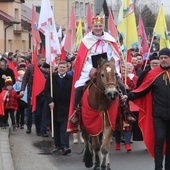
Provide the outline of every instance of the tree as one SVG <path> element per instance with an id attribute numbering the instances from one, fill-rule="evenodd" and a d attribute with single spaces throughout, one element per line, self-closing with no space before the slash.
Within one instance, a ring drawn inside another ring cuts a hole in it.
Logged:
<path id="1" fill-rule="evenodd" d="M 152 35 L 154 26 L 155 26 L 156 20 L 156 16 L 155 16 L 147 5 L 145 5 L 143 9 L 141 11 L 142 17 L 144 24 L 144 25 L 146 29 L 146 34 L 148 35 Z"/>

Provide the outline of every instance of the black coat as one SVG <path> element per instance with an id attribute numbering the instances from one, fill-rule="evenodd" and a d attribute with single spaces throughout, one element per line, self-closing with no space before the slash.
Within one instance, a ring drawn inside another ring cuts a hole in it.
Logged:
<path id="1" fill-rule="evenodd" d="M 71 76 L 67 74 L 66 75 L 63 79 L 62 87 L 61 88 L 60 81 L 61 78 L 60 78 L 57 72 L 54 72 L 52 76 L 52 80 L 53 98 L 51 97 L 50 92 L 50 77 L 48 77 L 46 82 L 45 89 L 45 96 L 46 94 L 48 104 L 52 102 L 54 102 L 54 121 L 57 122 L 67 122 L 68 120 L 69 109 L 71 93 L 72 81 L 72 76 Z"/>

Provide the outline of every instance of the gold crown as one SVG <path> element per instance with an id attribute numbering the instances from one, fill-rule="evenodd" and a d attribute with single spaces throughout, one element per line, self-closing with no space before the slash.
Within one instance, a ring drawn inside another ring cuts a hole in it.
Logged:
<path id="1" fill-rule="evenodd" d="M 95 17 L 93 17 L 92 20 L 92 24 L 104 24 L 104 18 L 97 16 Z"/>

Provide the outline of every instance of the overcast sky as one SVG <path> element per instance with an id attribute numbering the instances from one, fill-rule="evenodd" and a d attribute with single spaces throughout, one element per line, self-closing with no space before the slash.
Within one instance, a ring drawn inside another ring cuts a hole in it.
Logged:
<path id="1" fill-rule="evenodd" d="M 164 9 L 166 14 L 170 14 L 170 0 L 161 0 L 161 1 L 163 4 Z"/>

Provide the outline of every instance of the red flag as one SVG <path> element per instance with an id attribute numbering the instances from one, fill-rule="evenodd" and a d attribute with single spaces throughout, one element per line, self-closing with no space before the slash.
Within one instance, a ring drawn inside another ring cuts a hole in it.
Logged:
<path id="1" fill-rule="evenodd" d="M 127 62 L 130 62 L 131 64 L 132 60 L 132 55 L 131 50 L 127 50 Z"/>
<path id="2" fill-rule="evenodd" d="M 40 39 L 41 41 L 40 37 L 37 24 L 36 19 L 36 14 L 34 5 L 32 5 L 32 20 L 31 27 L 32 41 L 33 45 L 37 45 L 35 44 L 40 43 Z"/>
<path id="3" fill-rule="evenodd" d="M 34 74 L 33 81 L 32 94 L 32 98 L 31 103 L 32 107 L 32 111 L 33 113 L 36 109 L 36 98 L 44 89 L 46 79 L 45 78 L 39 67 L 35 64 L 34 67 Z"/>
<path id="4" fill-rule="evenodd" d="M 60 57 L 60 60 L 66 60 L 66 53 L 64 49 L 64 47 L 61 48 L 61 53 L 62 53 Z"/>
<path id="5" fill-rule="evenodd" d="M 66 51 L 71 53 L 72 51 L 72 49 L 74 46 L 76 35 L 76 31 L 75 24 L 76 26 L 75 17 L 74 7 L 72 7 L 71 15 L 70 16 L 69 25 L 67 30 L 66 37 L 64 45 L 65 52 Z"/>
<path id="6" fill-rule="evenodd" d="M 42 44 L 41 53 L 43 56 L 46 56 L 46 54 L 44 46 Z"/>
<path id="7" fill-rule="evenodd" d="M 15 76 L 15 79 L 17 82 L 18 78 L 19 75 L 17 70 L 16 63 L 15 62 L 11 62 L 8 60 L 7 59 L 8 66 L 11 70 L 12 69 Z"/>
<path id="8" fill-rule="evenodd" d="M 32 59 L 32 63 L 35 64 L 36 63 L 36 59 L 38 54 L 38 45 L 39 47 L 38 42 L 35 47 Z"/>
<path id="9" fill-rule="evenodd" d="M 108 31 L 117 41 L 118 36 L 118 32 L 116 26 L 114 22 L 114 19 L 110 8 L 109 9 L 108 25 Z"/>
<path id="10" fill-rule="evenodd" d="M 86 26 L 85 35 L 92 30 L 92 15 L 93 17 L 92 10 L 89 2 L 87 5 L 86 21 Z"/>
<path id="11" fill-rule="evenodd" d="M 6 90 L 2 90 L 2 92 L 0 94 L 0 115 L 3 116 L 4 116 L 4 99 L 6 98 L 7 92 Z"/>
<path id="12" fill-rule="evenodd" d="M 142 49 L 140 51 L 144 52 L 142 53 L 147 53 L 149 48 L 148 43 L 147 37 L 146 34 L 144 27 L 144 26 L 141 14 L 139 14 L 139 18 L 138 31 L 138 35 L 140 38 L 141 43 L 140 41 Z"/>

